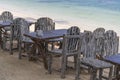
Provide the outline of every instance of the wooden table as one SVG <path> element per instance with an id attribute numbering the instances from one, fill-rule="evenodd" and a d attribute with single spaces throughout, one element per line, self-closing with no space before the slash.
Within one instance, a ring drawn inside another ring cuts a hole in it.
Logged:
<path id="1" fill-rule="evenodd" d="M 23 34 L 28 37 L 36 44 L 40 51 L 39 53 L 41 54 L 43 61 L 45 70 L 46 69 L 48 69 L 47 60 L 46 48 L 45 43 L 49 42 L 50 39 L 54 39 L 63 37 L 64 33 L 65 35 L 67 31 L 66 29 L 61 29 L 57 30 L 45 31 L 43 33 L 43 36 L 38 36 L 37 37 L 36 32 L 34 32 Z"/>
<path id="2" fill-rule="evenodd" d="M 115 79 L 120 80 L 120 53 L 118 54 L 112 55 L 108 57 L 105 57 L 104 60 L 109 62 L 115 65 L 116 66 L 115 77 L 116 75 Z"/>

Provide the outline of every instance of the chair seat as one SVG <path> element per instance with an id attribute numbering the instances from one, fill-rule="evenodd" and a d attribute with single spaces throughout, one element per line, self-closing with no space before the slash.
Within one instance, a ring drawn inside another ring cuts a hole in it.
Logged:
<path id="1" fill-rule="evenodd" d="M 107 68 L 112 67 L 112 64 L 109 63 L 104 61 L 92 58 L 83 58 L 81 61 L 81 63 L 91 67 L 99 69 L 102 68 Z"/>

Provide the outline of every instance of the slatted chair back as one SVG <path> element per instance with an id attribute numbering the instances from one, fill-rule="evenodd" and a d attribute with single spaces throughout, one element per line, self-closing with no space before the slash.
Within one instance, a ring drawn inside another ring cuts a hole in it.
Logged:
<path id="1" fill-rule="evenodd" d="M 49 30 L 54 30 L 55 28 L 55 24 L 52 19 L 51 19 L 47 17 L 42 17 L 44 18 L 39 18 L 35 24 L 35 31 L 38 30 L 48 31 Z"/>
<path id="2" fill-rule="evenodd" d="M 93 35 L 91 31 L 84 31 L 82 39 L 82 44 L 81 51 L 83 55 L 83 57 L 87 58 L 88 57 L 93 57 L 94 59 L 94 55 L 91 49 L 92 49 L 92 48 L 91 44 L 92 46 L 91 42 Z"/>
<path id="3" fill-rule="evenodd" d="M 104 56 L 108 56 L 118 53 L 119 40 L 119 36 L 118 38 L 117 33 L 112 30 L 108 30 L 107 32 L 106 30 L 105 37 L 105 38 L 104 50 L 105 50 Z"/>
<path id="4" fill-rule="evenodd" d="M 13 22 L 11 29 L 11 33 L 13 34 L 11 34 L 13 39 L 15 39 L 26 40 L 28 38 L 24 36 L 24 33 L 29 33 L 29 24 L 25 19 L 21 18 L 16 18 Z"/>
<path id="5" fill-rule="evenodd" d="M 21 18 L 16 18 L 15 20 L 14 18 L 12 25 L 11 26 L 11 30 L 10 43 L 10 54 L 13 54 L 13 49 L 12 51 L 13 45 L 13 40 L 17 40 L 18 44 L 17 43 L 19 50 L 19 59 L 21 59 L 21 51 L 22 41 L 26 41 L 30 39 L 26 37 L 25 38 L 24 33 L 28 33 L 29 31 L 29 25 L 26 20 L 25 22 L 25 19 Z"/>
<path id="6" fill-rule="evenodd" d="M 97 28 L 97 29 L 93 31 L 93 36 L 92 41 L 91 45 L 92 44 L 91 48 L 92 46 L 92 50 L 95 56 L 96 55 L 102 56 L 104 53 L 104 41 L 105 29 L 103 28 Z"/>
<path id="7" fill-rule="evenodd" d="M 79 48 L 80 42 L 80 29 L 76 26 L 74 26 L 72 27 L 67 30 L 67 34 L 64 36 L 63 41 L 63 54 L 65 55 L 69 55 L 78 54 L 78 50 L 81 48 Z"/>
<path id="8" fill-rule="evenodd" d="M 1 20 L 4 22 L 11 21 L 9 22 L 13 21 L 13 14 L 12 13 L 8 11 L 4 11 L 1 15 Z"/>

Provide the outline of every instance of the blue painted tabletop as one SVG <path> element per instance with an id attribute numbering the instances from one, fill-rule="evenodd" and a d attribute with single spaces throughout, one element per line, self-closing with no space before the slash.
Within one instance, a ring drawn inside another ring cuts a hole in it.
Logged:
<path id="1" fill-rule="evenodd" d="M 67 30 L 65 29 L 55 29 L 57 30 L 44 31 L 43 30 L 43 35 L 42 36 L 38 36 L 37 37 L 36 32 L 26 33 L 23 35 L 30 37 L 41 39 L 48 39 L 62 36 L 67 33 Z"/>
<path id="2" fill-rule="evenodd" d="M 114 64 L 120 65 L 120 53 L 118 54 L 113 55 L 106 57 L 105 56 L 105 60 L 106 60 L 113 63 Z"/>
<path id="3" fill-rule="evenodd" d="M 0 21 L 0 27 L 3 27 L 10 26 L 12 22 L 4 22 Z"/>

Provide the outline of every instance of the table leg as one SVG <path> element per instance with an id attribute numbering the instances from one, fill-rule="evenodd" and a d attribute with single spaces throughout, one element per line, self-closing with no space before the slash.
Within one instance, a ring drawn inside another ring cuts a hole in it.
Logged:
<path id="1" fill-rule="evenodd" d="M 44 41 L 31 38 L 35 43 L 38 47 L 40 52 L 38 53 L 40 53 L 43 60 L 44 68 L 47 69 L 48 69 L 48 67 L 47 62 L 48 64 L 47 60 L 46 47 L 45 42 Z"/>
<path id="2" fill-rule="evenodd" d="M 41 55 L 43 59 L 44 67 L 45 69 L 49 69 L 48 68 L 47 62 L 48 64 L 47 60 L 46 47 L 44 43 L 40 42 L 39 41 L 38 47 L 40 50 Z"/>

